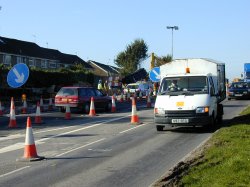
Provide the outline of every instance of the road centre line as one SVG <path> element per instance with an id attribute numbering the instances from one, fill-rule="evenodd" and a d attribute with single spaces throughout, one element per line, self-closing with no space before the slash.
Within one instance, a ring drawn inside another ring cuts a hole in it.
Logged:
<path id="1" fill-rule="evenodd" d="M 75 132 L 80 131 L 91 128 L 99 126 L 104 124 L 107 123 L 114 121 L 120 120 L 121 119 L 126 118 L 129 116 L 124 116 L 122 117 L 121 117 L 113 119 L 107 120 L 97 124 L 88 126 L 78 129 L 55 135 L 51 136 L 52 137 L 45 138 L 35 141 L 35 144 L 39 144 L 44 143 L 44 141 L 57 137 L 64 136 L 62 135 L 70 134 Z M 1 148 L 0 149 L 0 154 L 3 153 L 4 153 L 17 150 L 20 149 L 22 149 L 24 146 L 24 142 L 22 143 L 18 143 L 8 146 Z"/>
<path id="2" fill-rule="evenodd" d="M 119 132 L 119 134 L 122 134 L 135 129 L 143 126 L 147 125 L 147 123 L 143 124 L 145 123 L 139 125 L 126 130 Z"/>
<path id="3" fill-rule="evenodd" d="M 55 156 L 55 157 L 59 157 L 69 153 L 80 149 L 88 146 L 99 142 L 104 140 L 107 138 L 103 138 L 98 140 L 97 140 L 93 142 L 91 142 L 82 146 L 78 147 L 73 149 L 60 154 Z"/>
<path id="4" fill-rule="evenodd" d="M 63 133 L 58 134 L 50 137 L 41 139 L 35 142 L 41 142 L 57 137 L 69 134 L 80 131 L 95 127 L 102 125 L 106 123 L 119 120 L 125 118 L 127 118 L 127 116 L 123 117 L 122 117 L 109 120 L 93 125 L 88 126 L 78 129 L 77 129 Z"/>
<path id="5" fill-rule="evenodd" d="M 0 178 L 13 174 L 17 172 L 25 169 L 30 167 L 31 166 L 27 166 L 20 168 L 16 170 L 14 170 L 8 173 L 6 173 L 2 175 L 0 175 Z"/>

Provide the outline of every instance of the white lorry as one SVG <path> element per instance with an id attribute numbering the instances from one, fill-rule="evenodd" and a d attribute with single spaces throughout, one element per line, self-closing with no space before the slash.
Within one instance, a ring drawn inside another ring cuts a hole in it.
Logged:
<path id="1" fill-rule="evenodd" d="M 157 131 L 162 131 L 165 126 L 206 126 L 212 129 L 215 127 L 216 122 L 222 121 L 223 111 L 223 105 L 220 103 L 226 98 L 225 69 L 225 64 L 210 59 L 196 58 L 194 59 L 177 59 L 169 63 L 160 66 L 160 74 L 161 78 L 160 85 L 155 103 L 154 114 L 154 119 Z M 174 83 L 178 85 L 173 85 Z"/>

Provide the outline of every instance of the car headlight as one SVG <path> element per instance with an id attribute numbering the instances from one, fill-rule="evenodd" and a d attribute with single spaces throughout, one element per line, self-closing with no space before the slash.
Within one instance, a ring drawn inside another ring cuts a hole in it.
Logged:
<path id="1" fill-rule="evenodd" d="M 234 95 L 234 93 L 232 92 L 228 92 L 228 95 Z"/>
<path id="2" fill-rule="evenodd" d="M 196 113 L 208 113 L 209 111 L 209 107 L 199 107 L 196 109 Z"/>
<path id="3" fill-rule="evenodd" d="M 243 94 L 247 94 L 249 92 L 245 91 L 244 90 Z"/>

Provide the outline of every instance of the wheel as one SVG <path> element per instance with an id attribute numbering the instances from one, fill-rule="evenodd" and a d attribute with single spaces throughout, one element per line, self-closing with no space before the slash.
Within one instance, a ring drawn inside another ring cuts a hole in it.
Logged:
<path id="1" fill-rule="evenodd" d="M 59 111 L 63 113 L 65 113 L 66 110 L 65 107 L 59 107 Z"/>
<path id="2" fill-rule="evenodd" d="M 109 103 L 107 104 L 105 110 L 107 111 L 105 112 L 110 112 L 112 108 L 112 103 L 111 102 L 107 102 Z"/>
<path id="3" fill-rule="evenodd" d="M 214 113 L 210 118 L 210 122 L 207 126 L 207 130 L 210 132 L 213 132 L 215 130 L 216 124 L 216 119 L 214 117 Z"/>
<path id="4" fill-rule="evenodd" d="M 163 131 L 164 126 L 158 125 L 156 125 L 157 132 L 158 131 Z"/>
<path id="5" fill-rule="evenodd" d="M 230 100 L 232 99 L 228 97 L 228 100 Z"/>
<path id="6" fill-rule="evenodd" d="M 87 114 L 90 112 L 90 103 L 85 103 L 87 104 L 83 105 L 83 112 Z"/>

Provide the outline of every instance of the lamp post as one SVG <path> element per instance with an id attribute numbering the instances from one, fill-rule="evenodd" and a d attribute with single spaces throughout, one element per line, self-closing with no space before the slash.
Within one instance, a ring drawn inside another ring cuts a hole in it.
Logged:
<path id="1" fill-rule="evenodd" d="M 173 59 L 173 30 L 178 30 L 179 29 L 178 26 L 167 26 L 167 29 L 171 29 L 172 31 L 172 61 Z"/>

